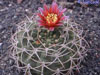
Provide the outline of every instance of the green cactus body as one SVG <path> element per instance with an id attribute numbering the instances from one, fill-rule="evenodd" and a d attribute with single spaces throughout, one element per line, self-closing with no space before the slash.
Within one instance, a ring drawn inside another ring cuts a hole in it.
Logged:
<path id="1" fill-rule="evenodd" d="M 25 66 L 29 64 L 30 66 L 30 73 L 33 75 L 49 75 L 62 74 L 66 72 L 67 72 L 73 68 L 75 68 L 79 63 L 81 59 L 81 54 L 80 56 L 82 49 L 81 44 L 82 44 L 81 40 L 82 40 L 79 36 L 79 34 L 77 28 L 73 28 L 75 27 L 69 23 L 67 23 L 60 27 L 55 29 L 54 31 L 50 31 L 42 27 L 38 27 L 35 23 L 36 22 L 29 22 L 29 21 L 24 25 L 19 27 L 22 27 L 16 31 L 16 32 L 13 39 L 17 41 L 17 43 L 15 46 L 13 41 L 12 43 L 15 49 L 14 55 L 18 58 L 18 62 L 19 62 Z"/>

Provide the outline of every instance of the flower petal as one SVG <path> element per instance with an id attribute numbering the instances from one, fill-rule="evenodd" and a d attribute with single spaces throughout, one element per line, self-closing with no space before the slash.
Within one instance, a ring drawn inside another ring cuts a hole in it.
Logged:
<path id="1" fill-rule="evenodd" d="M 43 17 L 41 14 L 38 14 L 38 15 L 41 19 L 41 20 L 45 21 L 44 15 Z"/>
<path id="2" fill-rule="evenodd" d="M 39 26 L 46 26 L 45 23 L 40 23 Z"/>
<path id="3" fill-rule="evenodd" d="M 60 12 L 63 13 L 66 11 L 66 8 L 65 8 Z"/>
<path id="4" fill-rule="evenodd" d="M 45 6 L 43 6 L 45 11 L 48 11 L 48 8 L 46 4 L 43 5 Z"/>
<path id="5" fill-rule="evenodd" d="M 42 20 L 38 20 L 38 22 L 43 23 L 45 22 Z"/>
<path id="6" fill-rule="evenodd" d="M 61 23 L 56 24 L 59 26 L 64 25 Z"/>
<path id="7" fill-rule="evenodd" d="M 50 27 L 49 29 L 50 31 L 54 31 L 54 27 Z"/>
<path id="8" fill-rule="evenodd" d="M 39 7 L 38 9 L 41 13 L 42 15 L 43 12 L 43 8 Z"/>
<path id="9" fill-rule="evenodd" d="M 51 6 L 50 5 L 49 12 L 50 13 L 52 13 L 53 10 Z"/>
<path id="10" fill-rule="evenodd" d="M 55 14 L 56 12 L 57 14 L 58 8 L 58 4 L 57 6 L 56 2 L 53 2 L 51 8 L 52 6 L 52 8 Z"/>
<path id="11" fill-rule="evenodd" d="M 63 16 L 63 18 L 62 16 L 60 20 L 63 20 L 68 18 L 68 16 Z"/>
<path id="12" fill-rule="evenodd" d="M 66 8 L 65 8 L 60 12 L 59 11 L 59 16 L 61 19 L 61 17 L 66 10 Z"/>
<path id="13" fill-rule="evenodd" d="M 58 8 L 58 4 L 57 6 L 56 2 L 53 2 L 52 4 L 52 8 L 56 7 L 57 8 Z"/>

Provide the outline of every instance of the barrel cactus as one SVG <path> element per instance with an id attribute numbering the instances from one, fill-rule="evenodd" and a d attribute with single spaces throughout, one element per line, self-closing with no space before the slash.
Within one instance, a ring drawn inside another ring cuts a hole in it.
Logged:
<path id="1" fill-rule="evenodd" d="M 63 21 L 63 25 L 62 25 L 58 27 L 53 26 L 55 25 L 51 25 L 54 27 L 53 29 L 48 26 L 49 27 L 45 28 L 42 26 L 38 26 L 37 23 L 38 25 L 37 19 L 40 18 L 36 16 L 32 16 L 34 17 L 32 20 L 28 18 L 29 19 L 21 23 L 17 27 L 17 29 L 14 35 L 12 36 L 11 41 L 13 50 L 12 53 L 14 59 L 15 59 L 18 66 L 19 67 L 25 69 L 25 73 L 28 73 L 30 75 L 63 75 L 68 74 L 66 75 L 72 74 L 72 70 L 77 68 L 78 69 L 79 69 L 79 65 L 83 57 L 82 54 L 84 52 L 84 48 L 82 44 L 82 39 L 83 41 L 82 34 L 82 30 L 79 29 L 77 24 L 73 22 L 70 21 L 70 19 Z"/>

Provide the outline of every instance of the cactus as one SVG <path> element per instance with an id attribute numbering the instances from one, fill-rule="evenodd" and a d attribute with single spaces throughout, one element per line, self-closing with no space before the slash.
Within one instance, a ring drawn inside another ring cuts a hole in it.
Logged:
<path id="1" fill-rule="evenodd" d="M 23 68 L 25 72 L 25 75 L 29 74 L 30 75 L 63 75 L 67 74 L 68 75 L 73 74 L 73 70 L 75 69 L 79 69 L 79 67 L 80 63 L 83 58 L 83 55 L 82 55 L 85 51 L 85 47 L 83 46 L 82 41 L 84 40 L 82 36 L 82 32 L 83 32 L 75 22 L 71 22 L 67 17 L 67 21 L 66 18 L 63 14 L 66 9 L 59 8 L 57 4 L 54 1 L 51 6 L 48 9 L 47 5 L 44 5 L 44 10 L 41 8 L 39 8 L 41 15 L 39 12 L 38 16 L 40 17 L 40 21 L 39 18 L 35 15 L 33 15 L 33 20 L 29 19 L 24 21 L 18 25 L 17 29 L 15 33 L 12 37 L 11 40 L 13 52 L 12 54 L 14 59 L 16 60 L 17 66 L 19 68 Z M 40 26 L 38 26 L 38 23 L 40 23 Z M 36 21 L 39 20 L 39 22 Z M 64 19 L 66 21 L 63 21 Z"/>
<path id="2" fill-rule="evenodd" d="M 82 44 L 82 39 L 83 41 L 82 34 L 82 30 L 79 29 L 77 24 L 73 22 L 72 22 L 68 19 L 66 22 L 65 20 L 63 25 L 56 28 L 55 29 L 54 31 L 50 31 L 47 29 L 46 28 L 37 26 L 36 18 L 34 15 L 35 19 L 33 20 L 27 20 L 23 22 L 19 25 L 14 35 L 12 36 L 11 41 L 13 49 L 13 54 L 12 52 L 13 57 L 16 61 L 19 67 L 23 67 L 25 70 L 26 68 L 25 73 L 29 73 L 29 75 L 58 75 L 62 74 L 62 75 L 67 73 L 67 75 L 71 74 L 73 69 L 78 69 L 78 67 L 80 63 L 83 58 L 82 53 L 84 52 L 84 48 Z M 19 65 L 22 64 L 22 66 Z"/>

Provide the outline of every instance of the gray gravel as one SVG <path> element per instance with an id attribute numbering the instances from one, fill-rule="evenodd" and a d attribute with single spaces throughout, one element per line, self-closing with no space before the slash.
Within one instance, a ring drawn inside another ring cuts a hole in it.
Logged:
<path id="1" fill-rule="evenodd" d="M 8 46 L 10 45 L 9 40 L 11 36 L 11 34 L 15 32 L 16 28 L 16 26 L 15 25 L 22 21 L 25 17 L 25 15 L 31 16 L 30 15 L 34 14 L 33 13 L 38 7 L 43 5 L 43 3 L 39 0 L 22 0 L 24 1 L 20 4 L 17 4 L 15 0 L 0 0 L 0 75 L 23 75 L 22 73 L 18 71 L 18 69 L 14 66 L 16 65 L 14 60 L 9 57 L 9 51 Z M 82 26 L 84 30 L 84 34 L 86 34 L 85 38 L 89 44 L 91 46 L 86 48 L 88 48 L 88 50 L 87 55 L 81 65 L 84 67 L 80 70 L 80 73 L 75 73 L 75 75 L 100 75 L 100 6 L 96 6 L 92 5 L 83 7 L 84 5 L 75 4 L 70 6 L 64 5 L 73 13 L 68 13 L 73 20 L 74 21 L 81 25 L 83 25 Z M 44 2 L 50 4 L 51 2 L 51 0 L 44 0 Z M 74 0 L 70 1 L 73 2 L 73 1 Z M 62 0 L 65 1 L 67 0 Z"/>

